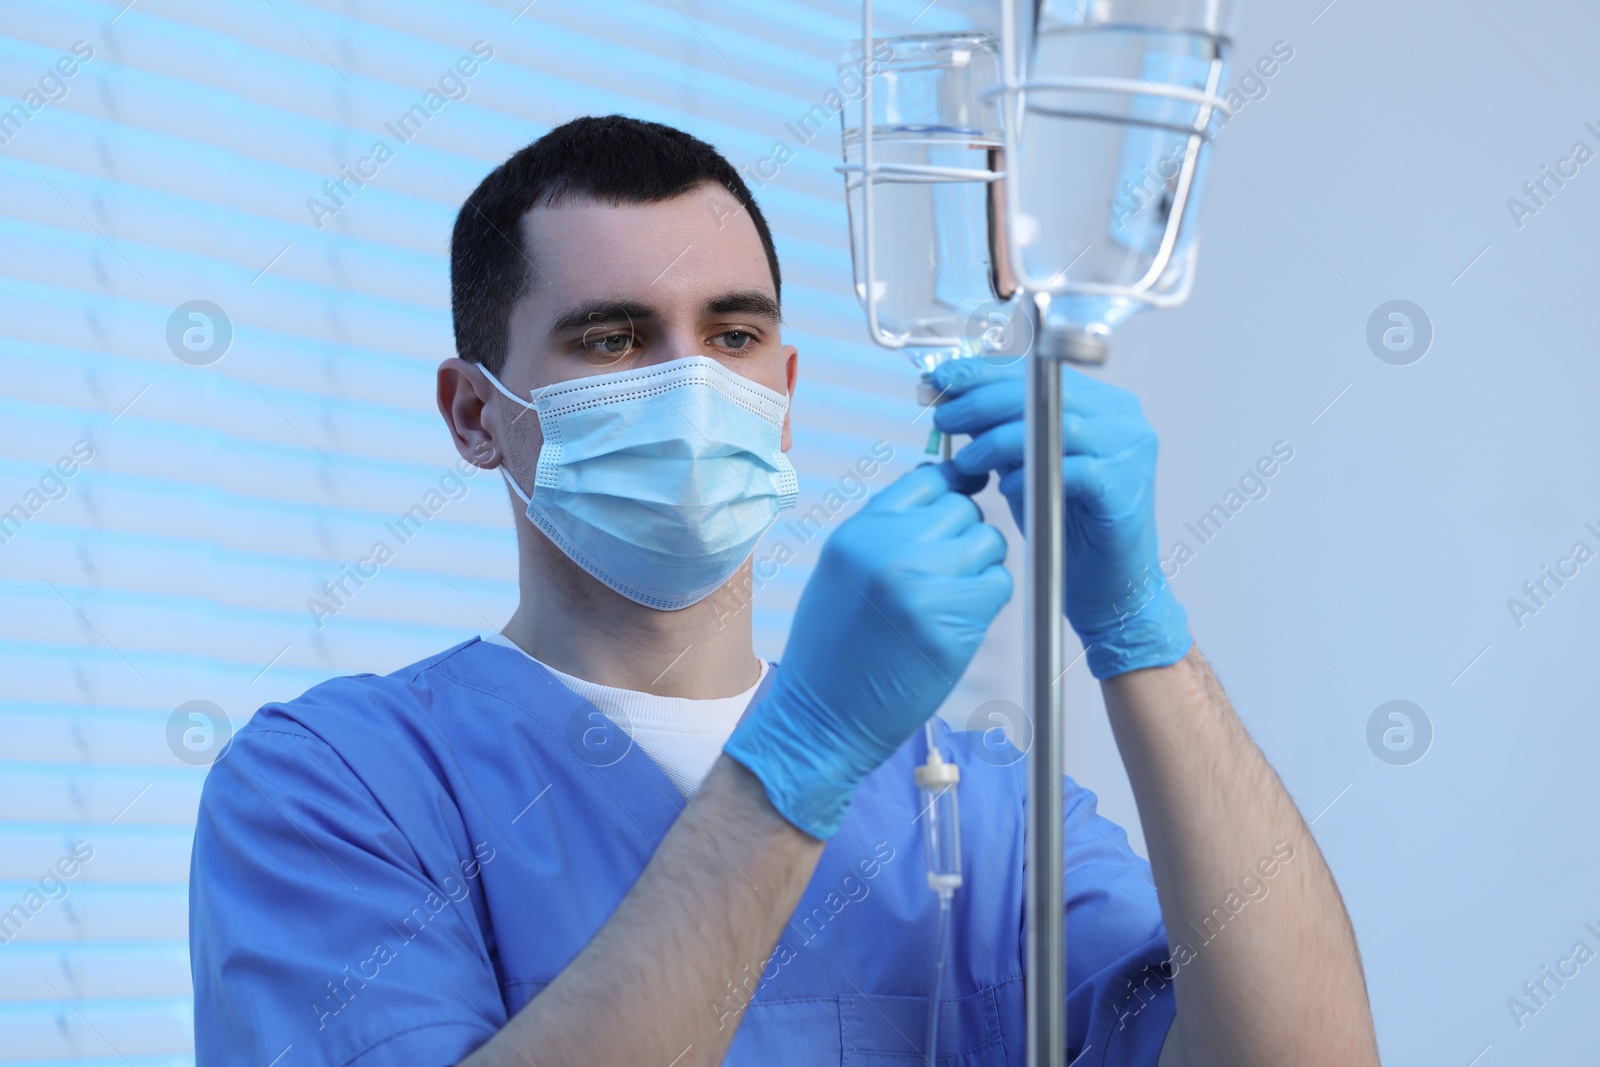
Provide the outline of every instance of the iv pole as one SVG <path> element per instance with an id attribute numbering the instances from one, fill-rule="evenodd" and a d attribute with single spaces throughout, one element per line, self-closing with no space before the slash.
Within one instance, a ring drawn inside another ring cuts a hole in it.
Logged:
<path id="1" fill-rule="evenodd" d="M 1066 1053 L 1066 956 L 1063 805 L 1065 710 L 1063 686 L 1064 555 L 1063 418 L 1062 363 L 1099 364 L 1108 353 L 1104 342 L 1087 334 L 1062 334 L 1046 328 L 1049 293 L 1023 293 L 1023 308 L 1034 342 L 1026 356 L 1024 535 L 1026 603 L 1026 713 L 1034 726 L 1027 775 L 1025 920 L 1029 932 L 1025 961 L 1025 990 L 1028 1067 L 1063 1067 Z"/>
<path id="2" fill-rule="evenodd" d="M 1064 774 L 1065 711 L 1063 698 L 1064 532 L 1062 363 L 1103 365 L 1110 349 L 1103 337 L 1083 330 L 1053 327 L 1048 317 L 1053 291 L 1116 292 L 1153 307 L 1174 306 L 1186 300 L 1193 273 L 1188 271 L 1177 290 L 1163 295 L 1153 291 L 1172 260 L 1198 165 L 1201 136 L 1214 107 L 1227 112 L 1218 95 L 1221 61 L 1213 61 L 1205 91 L 1136 80 L 1072 77 L 1039 78 L 1020 64 L 1017 0 L 1001 0 L 1002 95 L 1006 110 L 1002 124 L 1008 186 L 997 230 L 1002 240 L 993 250 L 1009 262 L 1032 341 L 1026 354 L 1025 457 L 1026 712 L 1034 728 L 1027 773 L 1025 916 L 1028 933 L 1025 955 L 1026 1062 L 1029 1067 L 1064 1067 L 1067 1043 L 1065 894 L 1062 781 Z M 1028 87 L 1044 90 L 1106 90 L 1190 101 L 1201 107 L 1179 175 L 1169 222 L 1151 266 L 1134 286 L 1059 285 L 1062 274 L 1042 281 L 1031 275 L 1011 234 L 1015 233 L 1020 187 L 1019 129 Z"/>
<path id="3" fill-rule="evenodd" d="M 1035 342 L 1026 355 L 1025 470 L 1026 712 L 1034 727 L 1027 774 L 1025 921 L 1029 932 L 1025 961 L 1027 1037 L 1026 1063 L 1031 1067 L 1063 1067 L 1066 1048 L 1066 971 L 1062 776 L 1064 772 L 1064 710 L 1062 698 L 1063 527 L 1061 355 L 1043 352 L 1044 325 L 1050 296 L 1028 292 L 1022 299 Z"/>

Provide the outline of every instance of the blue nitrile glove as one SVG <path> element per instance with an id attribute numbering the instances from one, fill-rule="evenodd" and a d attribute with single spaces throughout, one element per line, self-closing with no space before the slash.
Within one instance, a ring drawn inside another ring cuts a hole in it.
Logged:
<path id="1" fill-rule="evenodd" d="M 800 599 L 781 667 L 764 699 L 743 718 L 723 750 L 759 778 L 776 809 L 797 827 L 823 840 L 837 831 L 858 785 L 933 715 L 967 667 L 996 614 L 1012 593 L 1012 581 L 1003 564 L 1006 548 L 1001 531 L 983 521 L 969 494 L 984 486 L 988 476 L 964 476 L 948 463 L 920 466 L 884 489 L 830 536 Z"/>
<path id="2" fill-rule="evenodd" d="M 1102 680 L 1136 669 L 1171 665 L 1184 657 L 1191 645 L 1186 612 L 1176 600 L 1160 568 L 1155 516 L 1154 484 L 1158 443 L 1135 394 L 1063 367 L 1064 596 L 1066 616 L 1084 644 L 1091 673 Z M 945 397 L 934 412 L 938 429 L 973 436 L 952 461 L 965 473 L 995 470 L 1019 526 L 1023 518 L 1025 431 L 1025 367 L 969 358 L 945 363 L 935 370 L 932 381 Z"/>

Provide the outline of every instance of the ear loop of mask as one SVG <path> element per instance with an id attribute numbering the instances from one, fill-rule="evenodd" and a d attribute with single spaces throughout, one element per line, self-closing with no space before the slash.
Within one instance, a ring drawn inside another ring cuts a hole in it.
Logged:
<path id="1" fill-rule="evenodd" d="M 496 376 L 480 363 L 479 368 L 484 376 L 495 388 L 512 401 L 529 410 L 537 412 L 536 405 L 518 396 L 501 383 Z M 507 484 L 526 506 L 531 506 L 530 498 L 511 475 L 503 458 L 500 471 Z"/>

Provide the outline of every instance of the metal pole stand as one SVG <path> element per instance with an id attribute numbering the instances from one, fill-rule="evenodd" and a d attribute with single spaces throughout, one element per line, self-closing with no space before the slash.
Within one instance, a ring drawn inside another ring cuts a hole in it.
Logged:
<path id="1" fill-rule="evenodd" d="M 1064 710 L 1062 699 L 1064 600 L 1063 594 L 1062 362 L 1103 364 L 1109 349 L 1103 340 L 1080 332 L 1046 328 L 1049 294 L 1028 294 L 1022 299 L 1036 343 L 1027 355 L 1024 535 L 1026 540 L 1027 648 L 1026 711 L 1034 729 L 1028 759 L 1025 918 L 1030 933 L 1026 951 L 1027 1064 L 1031 1067 L 1064 1067 L 1066 1052 L 1066 966 L 1063 822 Z"/>

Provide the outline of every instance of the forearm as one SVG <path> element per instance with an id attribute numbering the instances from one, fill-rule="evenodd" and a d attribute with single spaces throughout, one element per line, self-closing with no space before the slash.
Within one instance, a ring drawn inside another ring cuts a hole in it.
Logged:
<path id="1" fill-rule="evenodd" d="M 1110 720 L 1135 793 L 1175 965 L 1178 1015 L 1162 1057 L 1162 1067 L 1364 1065 L 1378 1063 L 1370 1012 L 1354 935 L 1336 886 L 1314 840 L 1280 781 L 1246 732 L 1197 647 L 1171 667 L 1131 671 L 1103 684 Z"/>
<path id="2" fill-rule="evenodd" d="M 647 1063 L 685 1067 L 720 1064 L 739 1024 L 742 1003 L 729 1003 L 728 986 L 760 971 L 812 875 L 823 843 L 795 828 L 772 808 L 759 781 L 724 755 L 662 841 L 634 887 L 583 951 L 494 1037 L 461 1063 L 463 1067 L 559 1067 L 566 1064 Z"/>

